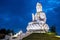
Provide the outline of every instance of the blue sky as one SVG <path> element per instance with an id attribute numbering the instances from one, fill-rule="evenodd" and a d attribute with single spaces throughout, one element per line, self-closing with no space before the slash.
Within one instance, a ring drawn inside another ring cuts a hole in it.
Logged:
<path id="1" fill-rule="evenodd" d="M 21 31 L 19 30 L 23 30 L 24 33 L 26 30 L 26 29 L 28 22 L 30 22 L 32 19 L 32 15 L 31 14 L 36 12 L 36 8 L 34 7 L 36 7 L 36 3 L 39 2 L 42 4 L 43 8 L 43 10 L 46 14 L 47 18 L 47 22 L 46 23 L 50 26 L 55 25 L 56 26 L 56 30 L 59 35 L 60 35 L 60 0 L 0 0 L 0 30 L 1 28 L 12 29 L 16 32 Z"/>

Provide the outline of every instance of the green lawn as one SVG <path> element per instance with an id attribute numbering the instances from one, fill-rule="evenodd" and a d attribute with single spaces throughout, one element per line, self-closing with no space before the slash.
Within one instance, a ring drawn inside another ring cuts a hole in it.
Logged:
<path id="1" fill-rule="evenodd" d="M 22 39 L 25 40 L 60 40 L 59 36 L 58 38 L 54 33 L 34 33 Z"/>

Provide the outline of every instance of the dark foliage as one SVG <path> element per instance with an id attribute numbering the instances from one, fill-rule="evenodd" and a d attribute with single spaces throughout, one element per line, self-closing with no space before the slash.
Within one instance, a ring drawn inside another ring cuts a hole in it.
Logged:
<path id="1" fill-rule="evenodd" d="M 52 25 L 50 28 L 50 32 L 57 34 L 56 31 L 56 26 Z"/>
<path id="2" fill-rule="evenodd" d="M 3 28 L 4 29 L 0 29 L 0 39 L 1 39 L 5 37 L 5 35 L 10 35 L 10 33 L 14 34 L 14 31 L 9 29 L 7 30 Z"/>

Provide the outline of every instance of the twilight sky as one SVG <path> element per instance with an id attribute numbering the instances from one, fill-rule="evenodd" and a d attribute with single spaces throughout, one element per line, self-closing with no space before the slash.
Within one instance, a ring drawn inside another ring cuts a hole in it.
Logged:
<path id="1" fill-rule="evenodd" d="M 12 29 L 16 32 L 21 31 L 19 30 L 23 30 L 24 33 L 26 30 L 26 29 L 28 22 L 30 22 L 32 19 L 32 13 L 35 13 L 36 12 L 36 8 L 34 7 L 36 7 L 36 3 L 39 2 L 42 4 L 43 8 L 43 10 L 46 14 L 47 18 L 47 22 L 46 23 L 50 26 L 55 25 L 57 29 L 56 30 L 59 36 L 60 34 L 60 0 L 0 0 L 0 30 L 1 28 Z"/>

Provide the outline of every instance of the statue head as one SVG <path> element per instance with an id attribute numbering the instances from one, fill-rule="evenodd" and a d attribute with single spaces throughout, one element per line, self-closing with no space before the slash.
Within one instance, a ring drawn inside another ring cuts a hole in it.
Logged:
<path id="1" fill-rule="evenodd" d="M 42 5 L 39 3 L 37 3 L 36 8 L 37 13 L 38 12 L 42 11 Z"/>

